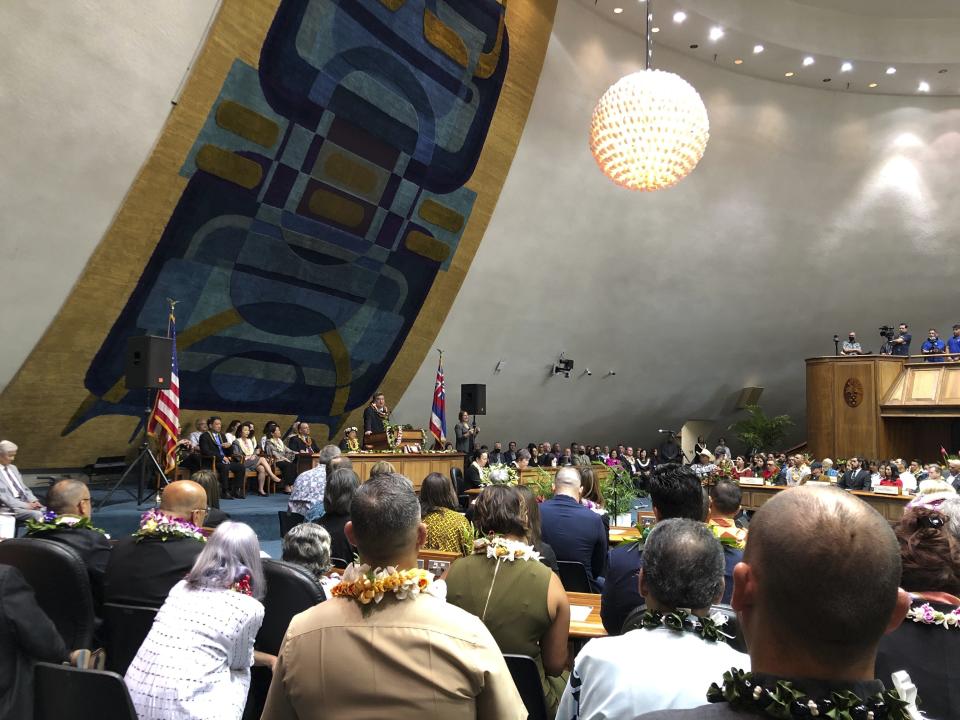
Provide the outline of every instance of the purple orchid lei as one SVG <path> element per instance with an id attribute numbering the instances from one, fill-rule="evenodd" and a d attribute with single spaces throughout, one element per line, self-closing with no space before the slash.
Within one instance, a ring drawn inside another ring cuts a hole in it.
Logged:
<path id="1" fill-rule="evenodd" d="M 164 514 L 158 509 L 154 508 L 144 513 L 141 519 L 138 531 L 132 535 L 139 541 L 148 537 L 157 537 L 164 541 L 170 538 L 190 538 L 206 543 L 206 538 L 198 527 L 191 522 Z"/>
<path id="2" fill-rule="evenodd" d="M 931 625 L 939 625 L 948 629 L 957 629 L 960 625 L 960 608 L 956 608 L 949 612 L 945 613 L 935 609 L 928 603 L 924 603 L 922 606 L 911 608 L 907 614 L 907 618 L 914 622 Z"/>

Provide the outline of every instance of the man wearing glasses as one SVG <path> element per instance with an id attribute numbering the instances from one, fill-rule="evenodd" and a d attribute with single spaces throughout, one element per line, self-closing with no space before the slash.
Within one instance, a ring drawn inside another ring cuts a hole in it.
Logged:
<path id="1" fill-rule="evenodd" d="M 89 488 L 83 482 L 73 479 L 63 479 L 53 485 L 47 493 L 47 513 L 41 523 L 31 524 L 28 537 L 54 541 L 66 545 L 76 552 L 87 568 L 96 608 L 101 604 L 103 581 L 110 555 L 111 547 L 108 536 L 90 523 L 92 506 Z"/>

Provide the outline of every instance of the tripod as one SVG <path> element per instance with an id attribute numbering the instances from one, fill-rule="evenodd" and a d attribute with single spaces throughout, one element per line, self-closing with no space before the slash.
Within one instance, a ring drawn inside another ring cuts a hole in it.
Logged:
<path id="1" fill-rule="evenodd" d="M 158 491 L 147 487 L 147 481 L 152 466 L 163 480 L 166 485 L 169 481 L 150 447 L 147 431 L 147 427 L 152 410 L 151 399 L 151 390 L 147 388 L 147 401 L 142 422 L 142 437 L 140 445 L 140 452 L 99 504 L 98 509 L 102 509 L 108 500 L 134 470 L 138 469 L 138 486 L 136 495 L 128 488 L 124 487 L 125 491 L 140 504 Z"/>

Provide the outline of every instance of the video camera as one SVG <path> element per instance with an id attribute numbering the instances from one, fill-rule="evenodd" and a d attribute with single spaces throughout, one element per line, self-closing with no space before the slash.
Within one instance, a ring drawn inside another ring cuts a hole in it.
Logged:
<path id="1" fill-rule="evenodd" d="M 879 331 L 882 338 L 883 337 L 888 341 L 892 341 L 896 333 L 896 331 L 894 327 L 886 325 L 879 327 Z"/>

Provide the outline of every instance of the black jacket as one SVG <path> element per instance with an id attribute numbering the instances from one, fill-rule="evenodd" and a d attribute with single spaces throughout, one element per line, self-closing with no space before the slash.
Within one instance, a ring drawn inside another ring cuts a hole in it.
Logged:
<path id="1" fill-rule="evenodd" d="M 846 471 L 840 479 L 837 486 L 842 489 L 871 491 L 871 473 L 865 469 L 861 468 L 855 472 L 851 470 Z"/>
<path id="2" fill-rule="evenodd" d="M 221 453 L 211 432 L 203 432 L 199 438 L 199 443 L 200 453 L 203 458 L 217 458 L 217 462 L 220 462 Z M 231 445 L 227 443 L 225 438 L 220 433 L 220 438 L 222 450 L 222 458 L 231 459 Z"/>
<path id="3" fill-rule="evenodd" d="M 368 432 L 377 434 L 385 432 L 385 424 L 383 419 L 377 411 L 372 405 L 368 405 L 365 409 L 363 415 L 363 430 L 364 434 Z"/>
<path id="4" fill-rule="evenodd" d="M 295 435 L 288 440 L 287 447 L 295 452 L 299 453 L 308 451 L 312 453 L 319 453 L 320 449 L 315 440 L 311 437 L 308 445 L 300 436 Z"/>
<path id="5" fill-rule="evenodd" d="M 465 489 L 473 489 L 481 487 L 481 473 L 477 466 L 472 462 L 466 469 L 464 481 L 464 485 Z"/>
<path id="6" fill-rule="evenodd" d="M 205 544 L 191 538 L 170 538 L 164 541 L 155 537 L 145 538 L 139 542 L 131 535 L 120 540 L 113 548 L 106 573 L 104 585 L 104 602 L 138 605 L 160 608 L 172 587 L 186 576 Z"/>
<path id="7" fill-rule="evenodd" d="M 67 659 L 67 649 L 62 638 L 51 620 L 38 605 L 33 590 L 16 568 L 6 565 L 0 565 L 0 650 L 0 720 L 20 720 L 33 717 L 33 662 L 40 661 L 58 663 Z"/>
<path id="8" fill-rule="evenodd" d="M 87 568 L 95 607 L 98 613 L 102 603 L 104 578 L 110 557 L 111 547 L 110 541 L 104 533 L 88 528 L 74 528 L 70 529 L 61 529 L 30 534 L 30 537 L 54 541 L 66 545 L 75 551 L 84 562 Z"/>

